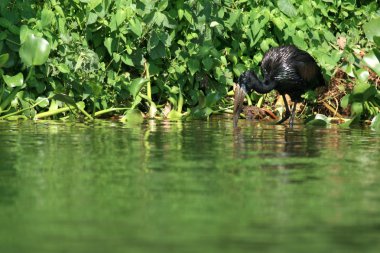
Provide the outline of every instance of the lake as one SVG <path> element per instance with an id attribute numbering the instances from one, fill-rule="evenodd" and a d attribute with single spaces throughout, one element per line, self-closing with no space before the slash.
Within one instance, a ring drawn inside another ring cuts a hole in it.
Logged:
<path id="1" fill-rule="evenodd" d="M 327 252 L 380 252 L 380 133 L 366 128 L 344 129 L 337 127 L 308 127 L 298 124 L 291 129 L 286 126 L 242 120 L 234 131 L 231 119 L 216 118 L 208 121 L 175 122 L 163 121 L 147 121 L 142 124 L 124 124 L 108 121 L 97 121 L 88 124 L 68 122 L 40 121 L 0 122 L 0 252 L 8 253 L 39 252 L 114 252 Z"/>

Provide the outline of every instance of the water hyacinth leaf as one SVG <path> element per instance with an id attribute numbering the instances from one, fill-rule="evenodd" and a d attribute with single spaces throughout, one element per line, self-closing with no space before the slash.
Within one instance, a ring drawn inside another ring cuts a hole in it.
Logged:
<path id="1" fill-rule="evenodd" d="M 39 97 L 36 99 L 36 103 L 38 103 L 38 106 L 45 108 L 45 107 L 49 106 L 49 102 L 48 98 L 44 97 Z"/>
<path id="2" fill-rule="evenodd" d="M 363 103 L 359 102 L 353 102 L 351 108 L 351 110 L 354 115 L 358 115 L 362 114 L 363 110 Z"/>
<path id="3" fill-rule="evenodd" d="M 133 123 L 137 123 L 138 124 L 143 122 L 144 120 L 144 118 L 141 112 L 137 109 L 131 109 L 133 110 L 128 110 L 126 114 L 121 120 L 123 122 Z"/>
<path id="4" fill-rule="evenodd" d="M 380 76 L 380 53 L 378 50 L 374 49 L 375 50 L 371 50 L 367 55 L 366 54 L 363 58 L 364 63 L 374 71 L 376 72 L 376 74 Z"/>
<path id="5" fill-rule="evenodd" d="M 356 74 L 356 77 L 360 80 L 364 82 L 366 82 L 368 80 L 369 76 L 369 72 L 367 70 L 363 69 L 358 69 L 355 74 Z"/>
<path id="6" fill-rule="evenodd" d="M 316 126 L 326 126 L 329 122 L 329 121 L 328 117 L 322 114 L 317 114 L 314 119 L 308 122 L 307 125 Z"/>
<path id="7" fill-rule="evenodd" d="M 20 29 L 20 43 L 22 44 L 26 41 L 27 37 L 29 34 L 33 33 L 26 25 L 22 25 Z"/>
<path id="8" fill-rule="evenodd" d="M 136 97 L 144 85 L 148 83 L 149 80 L 144 78 L 135 78 L 128 87 L 128 89 L 134 98 Z"/>
<path id="9" fill-rule="evenodd" d="M 7 53 L 0 55 L 0 68 L 1 68 L 8 62 L 9 58 L 9 54 Z"/>
<path id="10" fill-rule="evenodd" d="M 26 38 L 24 43 L 21 46 L 19 52 L 20 57 L 23 63 L 28 67 L 41 65 L 45 63 L 47 60 L 49 56 L 50 50 L 50 46 L 47 40 L 37 37 L 33 34 L 28 34 Z"/>
<path id="11" fill-rule="evenodd" d="M 378 18 L 372 19 L 372 20 L 363 25 L 363 29 L 368 40 L 373 40 L 373 37 L 376 36 L 380 36 L 380 17 Z"/>
<path id="12" fill-rule="evenodd" d="M 378 114 L 372 119 L 371 124 L 371 129 L 378 131 L 380 131 L 380 113 Z"/>
<path id="13" fill-rule="evenodd" d="M 24 80 L 23 75 L 22 73 L 18 73 L 18 74 L 14 76 L 4 75 L 3 74 L 3 78 L 4 82 L 8 85 L 8 87 L 12 88 L 16 87 L 20 87 L 24 84 Z"/>
<path id="14" fill-rule="evenodd" d="M 343 108 L 345 108 L 343 109 L 347 108 L 350 102 L 351 98 L 351 94 L 348 94 L 346 95 L 342 98 L 340 103 L 342 107 Z"/>
<path id="15" fill-rule="evenodd" d="M 173 120 L 178 120 L 182 118 L 182 114 L 179 112 L 175 110 L 173 110 L 169 112 L 167 116 L 168 119 Z"/>

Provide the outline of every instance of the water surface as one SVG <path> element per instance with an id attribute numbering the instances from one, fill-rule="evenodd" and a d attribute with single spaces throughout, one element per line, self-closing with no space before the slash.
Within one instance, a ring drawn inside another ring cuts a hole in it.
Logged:
<path id="1" fill-rule="evenodd" d="M 141 125 L 132 125 L 101 121 L 91 124 L 52 122 L 0 122 L 0 252 L 138 252 L 355 252 L 380 252 L 380 134 L 367 129 L 313 128 L 297 125 L 293 129 L 248 121 L 240 122 L 239 130 L 233 130 L 232 120 L 216 119 L 208 121 L 177 122 L 149 121 Z"/>

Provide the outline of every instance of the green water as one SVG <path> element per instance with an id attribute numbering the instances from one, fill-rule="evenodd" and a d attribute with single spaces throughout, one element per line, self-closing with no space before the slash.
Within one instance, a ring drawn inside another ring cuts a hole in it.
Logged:
<path id="1" fill-rule="evenodd" d="M 367 129 L 309 128 L 298 125 L 291 128 L 242 121 L 240 130 L 233 131 L 231 120 L 217 119 L 212 121 L 174 122 L 150 121 L 141 125 L 125 125 L 113 122 L 97 122 L 93 124 L 46 122 L 0 123 L 0 253 L 27 252 L 138 252 L 351 252 L 380 252 L 380 134 Z"/>

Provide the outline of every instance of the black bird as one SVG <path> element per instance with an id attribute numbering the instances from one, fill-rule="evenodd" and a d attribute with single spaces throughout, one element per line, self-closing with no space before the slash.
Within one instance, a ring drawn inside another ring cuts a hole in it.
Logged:
<path id="1" fill-rule="evenodd" d="M 255 91 L 262 94 L 267 93 L 274 89 L 278 91 L 282 95 L 286 111 L 284 117 L 275 124 L 281 124 L 291 116 L 289 124 L 293 126 L 296 104 L 301 101 L 301 95 L 307 91 L 326 85 L 320 68 L 312 56 L 306 52 L 292 45 L 272 48 L 266 52 L 261 63 L 261 69 L 263 76 L 263 80 L 260 80 L 254 72 L 248 70 L 241 74 L 238 80 L 238 84 L 235 91 L 234 112 L 234 126 L 236 126 L 242 107 L 245 95 L 248 92 Z M 294 104 L 291 113 L 285 97 L 285 93 L 289 95 Z"/>

